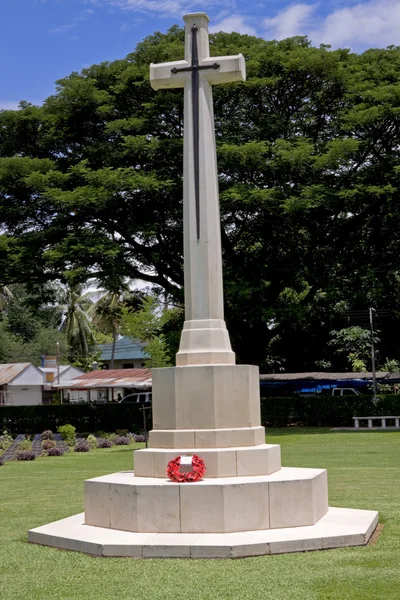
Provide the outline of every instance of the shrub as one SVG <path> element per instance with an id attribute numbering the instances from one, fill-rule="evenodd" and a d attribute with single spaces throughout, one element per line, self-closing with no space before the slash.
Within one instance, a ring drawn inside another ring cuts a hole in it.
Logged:
<path id="1" fill-rule="evenodd" d="M 0 451 L 4 451 L 5 450 L 12 444 L 13 440 L 12 436 L 10 435 L 5 431 L 4 431 L 2 435 L 0 437 Z"/>
<path id="2" fill-rule="evenodd" d="M 89 434 L 87 438 L 87 441 L 91 449 L 92 448 L 96 448 L 97 443 L 97 439 L 94 435 L 90 434 Z"/>
<path id="3" fill-rule="evenodd" d="M 137 434 L 133 434 L 134 440 L 137 443 L 143 443 L 147 440 L 146 439 L 144 435 Z"/>
<path id="4" fill-rule="evenodd" d="M 36 456 L 35 456 L 34 452 L 33 452 L 29 450 L 24 450 L 26 451 L 21 451 L 17 452 L 16 456 L 16 460 L 21 461 L 30 461 L 35 460 Z"/>
<path id="5" fill-rule="evenodd" d="M 42 432 L 41 437 L 42 440 L 53 440 L 53 432 L 50 430 L 46 430 Z"/>
<path id="6" fill-rule="evenodd" d="M 50 439 L 44 439 L 42 442 L 42 446 L 44 450 L 48 450 L 56 447 L 56 443 L 54 440 Z"/>
<path id="7" fill-rule="evenodd" d="M 84 439 L 77 439 L 76 442 L 74 449 L 75 452 L 89 452 L 90 448 L 89 443 Z"/>
<path id="8" fill-rule="evenodd" d="M 143 414 L 138 403 L 109 403 L 101 404 L 83 403 L 81 404 L 46 405 L 18 406 L 2 406 L 0 412 L 0 433 L 6 428 L 12 431 L 22 433 L 28 432 L 32 433 L 41 432 L 48 429 L 57 432 L 59 426 L 69 424 L 75 427 L 78 432 L 94 433 L 98 437 L 105 437 L 95 433 L 99 431 L 115 431 L 129 427 L 132 432 L 140 433 L 143 428 Z M 146 411 L 147 429 L 152 430 L 151 411 Z"/>
<path id="9" fill-rule="evenodd" d="M 75 443 L 76 428 L 69 424 L 65 424 L 67 425 L 59 426 L 57 429 L 58 433 L 60 434 L 62 438 L 68 445 L 73 446 Z"/>
<path id="10" fill-rule="evenodd" d="M 3 458 L 0 456 L 0 466 L 3 466 L 5 462 Z"/>
<path id="11" fill-rule="evenodd" d="M 116 431 L 116 435 L 119 437 L 126 437 L 128 435 L 129 431 L 128 429 L 117 429 Z"/>
<path id="12" fill-rule="evenodd" d="M 118 438 L 117 436 L 114 442 L 115 445 L 128 445 L 131 443 L 131 439 L 127 436 L 119 436 Z"/>
<path id="13" fill-rule="evenodd" d="M 109 448 L 113 446 L 113 444 L 112 440 L 104 438 L 99 438 L 97 441 L 97 448 Z"/>
<path id="14" fill-rule="evenodd" d="M 32 443 L 29 439 L 25 439 L 18 443 L 18 450 L 23 451 L 28 451 L 32 450 Z"/>
<path id="15" fill-rule="evenodd" d="M 47 454 L 47 456 L 63 456 L 64 454 L 64 450 L 60 448 L 53 447 L 53 448 L 48 449 Z"/>

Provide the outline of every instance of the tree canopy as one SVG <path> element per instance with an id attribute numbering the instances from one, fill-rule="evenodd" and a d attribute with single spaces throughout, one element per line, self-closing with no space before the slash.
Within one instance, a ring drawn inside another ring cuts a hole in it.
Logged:
<path id="1" fill-rule="evenodd" d="M 308 370 L 319 366 L 349 369 L 349 359 L 331 343 L 337 332 L 355 325 L 343 319 L 352 310 L 383 306 L 391 316 L 379 324 L 379 360 L 399 359 L 400 223 L 399 183 L 400 173 L 400 48 L 373 49 L 359 55 L 347 51 L 312 47 L 306 38 L 299 37 L 277 42 L 234 33 L 216 33 L 210 39 L 211 55 L 243 53 L 246 59 L 247 82 L 214 87 L 214 96 L 222 229 L 226 314 L 233 345 L 239 361 L 259 364 L 262 369 Z M 182 213 L 183 93 L 179 90 L 154 92 L 149 85 L 149 63 L 183 58 L 183 30 L 175 26 L 165 34 L 157 33 L 146 38 L 126 59 L 94 65 L 59 81 L 56 92 L 40 108 L 23 102 L 19 111 L 0 111 L 0 288 L 19 281 L 31 285 L 59 279 L 72 285 L 83 283 L 89 276 L 97 278 L 107 290 L 118 290 L 124 278 L 144 280 L 160 288 L 175 305 L 183 302 Z"/>

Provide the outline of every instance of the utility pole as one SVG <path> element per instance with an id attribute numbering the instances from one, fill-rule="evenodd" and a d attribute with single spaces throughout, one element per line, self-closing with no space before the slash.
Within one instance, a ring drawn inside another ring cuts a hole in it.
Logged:
<path id="1" fill-rule="evenodd" d="M 57 364 L 57 383 L 59 386 L 60 382 L 60 346 L 59 342 L 56 343 L 57 353 L 57 358 L 56 356 Z M 63 393 L 60 388 L 58 388 L 59 395 L 60 395 L 61 402 L 62 404 Z"/>
<path id="2" fill-rule="evenodd" d="M 372 368 L 373 388 L 373 392 L 374 400 L 377 396 L 377 391 L 376 372 L 375 357 L 374 336 L 373 313 L 377 312 L 371 306 L 369 309 L 369 314 L 371 334 L 371 356 Z"/>

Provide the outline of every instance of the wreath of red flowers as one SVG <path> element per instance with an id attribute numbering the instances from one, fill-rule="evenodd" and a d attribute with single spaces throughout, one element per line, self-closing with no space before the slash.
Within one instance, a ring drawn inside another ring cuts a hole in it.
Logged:
<path id="1" fill-rule="evenodd" d="M 181 457 L 179 456 L 169 462 L 167 468 L 167 475 L 170 480 L 174 482 L 195 482 L 200 480 L 204 476 L 206 469 L 205 462 L 200 458 L 196 455 L 193 455 L 192 460 L 192 470 L 188 473 L 181 473 L 180 470 Z"/>

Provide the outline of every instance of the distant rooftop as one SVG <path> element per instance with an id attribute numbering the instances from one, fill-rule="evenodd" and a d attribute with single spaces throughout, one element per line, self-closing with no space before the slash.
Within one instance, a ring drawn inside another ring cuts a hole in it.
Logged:
<path id="1" fill-rule="evenodd" d="M 152 383 L 151 370 L 147 369 L 114 369 L 112 370 L 96 370 L 81 375 L 59 386 L 63 388 L 74 389 L 99 388 L 150 388 Z"/>
<path id="2" fill-rule="evenodd" d="M 0 385 L 4 385 L 9 383 L 16 377 L 31 365 L 31 363 L 15 363 L 11 364 L 0 364 Z"/>
<path id="3" fill-rule="evenodd" d="M 149 357 L 144 352 L 145 345 L 138 340 L 125 336 L 118 340 L 115 345 L 115 351 L 114 360 L 127 360 L 140 359 L 144 360 Z M 101 361 L 110 361 L 112 353 L 112 342 L 107 344 L 103 344 L 99 346 L 101 351 Z"/>

